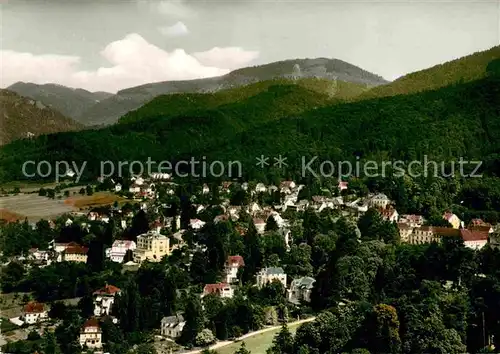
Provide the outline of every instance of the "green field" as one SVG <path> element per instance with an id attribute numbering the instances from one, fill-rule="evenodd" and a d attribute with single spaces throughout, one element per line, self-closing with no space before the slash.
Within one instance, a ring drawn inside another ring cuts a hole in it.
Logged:
<path id="1" fill-rule="evenodd" d="M 275 335 L 281 330 L 278 327 L 277 329 L 253 336 L 226 346 L 216 350 L 217 353 L 222 354 L 234 354 L 234 352 L 240 348 L 241 342 L 245 342 L 247 349 L 253 354 L 265 354 L 267 349 L 271 346 Z M 289 325 L 289 329 L 292 334 L 296 334 L 295 333 L 300 324 Z"/>

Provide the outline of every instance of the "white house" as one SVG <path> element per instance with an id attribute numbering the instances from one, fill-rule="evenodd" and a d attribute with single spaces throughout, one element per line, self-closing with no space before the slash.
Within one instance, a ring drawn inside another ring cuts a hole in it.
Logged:
<path id="1" fill-rule="evenodd" d="M 164 317 L 161 321 L 161 335 L 174 339 L 179 338 L 186 323 L 182 315 L 176 315 L 172 316 Z"/>
<path id="2" fill-rule="evenodd" d="M 114 262 L 121 263 L 123 262 L 124 257 L 129 250 L 133 252 L 134 252 L 136 248 L 136 244 L 134 241 L 128 240 L 115 240 L 112 245 L 112 247 L 106 250 L 107 256 L 109 258 Z"/>
<path id="3" fill-rule="evenodd" d="M 276 280 L 280 281 L 286 289 L 287 283 L 287 276 L 284 271 L 282 267 L 269 267 L 261 270 L 257 275 L 256 279 L 258 288 L 261 288 L 267 284 Z"/>
<path id="4" fill-rule="evenodd" d="M 203 290 L 203 292 L 202 297 L 211 294 L 215 294 L 222 298 L 232 298 L 234 295 L 234 290 L 229 284 L 225 283 L 218 283 L 216 284 L 206 284 Z"/>
<path id="5" fill-rule="evenodd" d="M 391 202 L 389 198 L 384 194 L 380 193 L 375 195 L 368 200 L 368 206 L 371 207 L 377 208 L 386 209 L 387 205 Z"/>
<path id="6" fill-rule="evenodd" d="M 288 301 L 295 303 L 300 303 L 301 301 L 310 302 L 310 297 L 311 293 L 315 280 L 314 278 L 308 277 L 304 277 L 302 278 L 294 279 L 291 283 L 290 288 L 288 291 Z"/>
<path id="7" fill-rule="evenodd" d="M 399 215 L 396 209 L 392 208 L 390 208 L 386 209 L 380 210 L 381 215 L 384 220 L 392 222 L 397 222 Z"/>
<path id="8" fill-rule="evenodd" d="M 255 192 L 258 193 L 266 192 L 267 190 L 266 186 L 262 183 L 257 183 L 257 185 L 255 187 Z"/>
<path id="9" fill-rule="evenodd" d="M 210 190 L 207 184 L 204 184 L 202 190 L 202 194 L 207 194 L 211 191 Z"/>
<path id="10" fill-rule="evenodd" d="M 280 185 L 280 192 L 288 194 L 292 193 L 296 186 L 295 182 L 291 181 L 282 181 Z"/>
<path id="11" fill-rule="evenodd" d="M 421 227 L 425 221 L 422 215 L 410 214 L 405 214 L 400 216 L 399 221 L 400 223 L 404 223 L 408 225 L 409 227 L 413 228 L 417 227 Z"/>
<path id="12" fill-rule="evenodd" d="M 258 233 L 261 234 L 263 234 L 265 231 L 266 222 L 262 219 L 258 218 L 254 218 L 253 221 Z"/>
<path id="13" fill-rule="evenodd" d="M 92 318 L 86 321 L 83 326 L 80 332 L 80 336 L 79 341 L 81 346 L 93 349 L 97 349 L 102 348 L 103 343 L 102 342 L 102 331 L 99 324 L 98 319 Z"/>
<path id="14" fill-rule="evenodd" d="M 43 303 L 34 302 L 30 302 L 24 306 L 22 314 L 19 319 L 29 325 L 44 321 L 48 319 L 48 314 Z"/>
<path id="15" fill-rule="evenodd" d="M 478 250 L 484 247 L 488 243 L 488 239 L 489 233 L 486 231 L 476 231 L 465 229 L 460 229 L 460 233 L 466 247 L 473 249 Z"/>
<path id="16" fill-rule="evenodd" d="M 114 302 L 115 295 L 120 294 L 122 290 L 112 285 L 106 285 L 106 286 L 98 290 L 93 293 L 94 297 L 94 315 L 98 317 L 101 316 L 109 315 L 112 306 Z"/>
<path id="17" fill-rule="evenodd" d="M 120 192 L 122 189 L 122 185 L 119 183 L 118 182 L 115 186 L 115 192 Z"/>
<path id="18" fill-rule="evenodd" d="M 238 280 L 237 276 L 238 270 L 242 267 L 244 267 L 244 260 L 242 256 L 238 255 L 235 256 L 229 256 L 226 262 L 225 269 L 226 277 L 226 281 L 229 285 L 230 284 Z"/>
<path id="19" fill-rule="evenodd" d="M 129 188 L 129 192 L 132 193 L 140 193 L 141 189 L 140 185 L 139 185 L 136 183 L 132 184 Z"/>
<path id="20" fill-rule="evenodd" d="M 191 219 L 190 222 L 190 227 L 193 229 L 198 230 L 202 228 L 205 224 L 206 223 L 201 220 L 197 219 Z"/>

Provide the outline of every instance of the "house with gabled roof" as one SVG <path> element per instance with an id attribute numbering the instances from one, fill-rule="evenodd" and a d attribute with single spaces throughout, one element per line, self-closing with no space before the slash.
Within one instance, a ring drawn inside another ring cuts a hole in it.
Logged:
<path id="1" fill-rule="evenodd" d="M 452 226 L 453 228 L 458 229 L 459 229 L 461 225 L 461 221 L 458 217 L 458 216 L 453 213 L 449 211 L 446 211 L 443 215 L 443 219 L 448 221 Z"/>
<path id="2" fill-rule="evenodd" d="M 311 277 L 301 277 L 303 278 L 294 279 L 291 283 L 290 288 L 287 292 L 288 296 L 288 300 L 293 303 L 300 303 L 301 301 L 310 302 L 310 297 L 315 281 L 315 279 Z"/>
<path id="3" fill-rule="evenodd" d="M 44 304 L 39 302 L 31 301 L 24 306 L 20 319 L 22 321 L 29 325 L 44 321 L 48 319 L 48 313 L 46 309 Z"/>
<path id="4" fill-rule="evenodd" d="M 102 338 L 102 331 L 99 322 L 96 318 L 89 318 L 84 324 L 81 329 L 80 333 L 79 342 L 82 347 L 86 347 L 92 349 L 98 349 L 103 347 Z"/>
<path id="5" fill-rule="evenodd" d="M 115 286 L 106 284 L 103 288 L 97 290 L 93 293 L 94 299 L 94 314 L 96 317 L 109 315 L 112 306 L 114 302 L 115 296 L 121 294 L 121 289 Z"/>
<path id="6" fill-rule="evenodd" d="M 206 284 L 204 287 L 202 297 L 206 296 L 210 294 L 214 294 L 222 298 L 232 298 L 234 295 L 234 289 L 227 283 L 218 283 L 214 284 Z"/>
<path id="7" fill-rule="evenodd" d="M 186 322 L 181 314 L 177 314 L 172 316 L 163 317 L 161 321 L 161 327 L 160 331 L 162 336 L 165 336 L 174 339 L 179 338 L 181 335 Z"/>
<path id="8" fill-rule="evenodd" d="M 268 283 L 270 283 L 276 280 L 282 283 L 286 289 L 287 283 L 287 276 L 284 270 L 280 267 L 269 267 L 261 269 L 256 278 L 258 288 L 264 287 Z"/>
<path id="9" fill-rule="evenodd" d="M 230 284 L 237 281 L 238 279 L 237 275 L 240 268 L 244 267 L 245 263 L 243 257 L 239 255 L 234 255 L 236 256 L 229 256 L 227 260 L 225 265 L 226 281 L 229 285 Z"/>

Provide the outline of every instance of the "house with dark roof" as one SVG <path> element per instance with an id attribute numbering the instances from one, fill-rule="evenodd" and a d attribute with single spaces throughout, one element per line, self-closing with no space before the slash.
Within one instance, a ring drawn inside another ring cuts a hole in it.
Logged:
<path id="1" fill-rule="evenodd" d="M 178 314 L 173 316 L 163 317 L 161 321 L 161 335 L 164 336 L 175 339 L 180 336 L 184 327 L 186 323 L 182 315 Z"/>
<path id="2" fill-rule="evenodd" d="M 288 296 L 288 300 L 293 303 L 300 303 L 301 301 L 310 302 L 310 297 L 315 281 L 315 279 L 311 277 L 301 277 L 303 278 L 294 279 L 291 283 L 290 288 L 287 292 Z"/>
<path id="3" fill-rule="evenodd" d="M 263 268 L 257 275 L 256 279 L 258 288 L 264 287 L 268 283 L 275 281 L 280 281 L 286 289 L 287 283 L 287 276 L 283 268 L 279 267 L 269 267 L 267 268 Z"/>

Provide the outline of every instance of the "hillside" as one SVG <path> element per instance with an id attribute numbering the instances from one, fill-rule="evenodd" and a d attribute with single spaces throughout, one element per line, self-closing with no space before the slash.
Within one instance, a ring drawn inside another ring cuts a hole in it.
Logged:
<path id="1" fill-rule="evenodd" d="M 99 160 L 123 161 L 145 161 L 149 156 L 154 161 L 187 159 L 206 156 L 207 161 L 216 160 L 224 161 L 237 160 L 244 164 L 244 173 L 248 176 L 261 176 L 263 171 L 255 167 L 255 157 L 263 154 L 271 157 L 281 155 L 288 157 L 291 173 L 299 173 L 301 156 L 318 156 L 336 161 L 353 159 L 355 155 L 364 158 L 413 160 L 428 155 L 429 160 L 446 161 L 460 157 L 482 159 L 487 167 L 499 157 L 500 141 L 496 138 L 500 133 L 500 82 L 497 76 L 411 95 L 390 97 L 343 104 L 328 105 L 332 99 L 296 85 L 277 85 L 244 100 L 219 106 L 216 110 L 204 109 L 169 117 L 160 112 L 165 108 L 160 97 L 153 107 L 147 106 L 134 113 L 139 118 L 101 130 L 57 134 L 28 141 L 15 142 L 0 150 L 0 162 L 4 168 L 1 180 L 22 179 L 18 167 L 27 159 L 69 160 L 86 161 L 92 156 L 87 166 L 88 176 L 94 178 L 99 170 Z"/>
<path id="2" fill-rule="evenodd" d="M 22 96 L 31 98 L 35 100 L 40 101 L 45 105 L 57 110 L 66 116 L 74 119 L 85 125 L 86 121 L 83 116 L 85 111 L 100 101 L 113 96 L 113 94 L 105 92 L 91 92 L 81 89 L 75 89 L 60 85 L 52 84 L 45 84 L 41 85 L 30 83 L 18 82 L 8 87 L 8 89 Z"/>
<path id="3" fill-rule="evenodd" d="M 500 46 L 496 46 L 488 50 L 479 52 L 423 70 L 411 73 L 385 85 L 375 87 L 359 97 L 364 99 L 368 98 L 392 96 L 402 94 L 407 94 L 436 89 L 460 82 L 468 82 L 480 79 L 486 76 L 488 66 L 493 60 L 500 59 Z"/>
<path id="4" fill-rule="evenodd" d="M 76 116 L 71 116 L 88 125 L 106 125 L 115 123 L 122 116 L 128 112 L 137 109 L 154 98 L 160 95 L 178 93 L 211 93 L 227 89 L 235 88 L 258 82 L 279 79 L 302 79 L 306 81 L 315 78 L 327 83 L 333 81 L 351 83 L 357 88 L 362 87 L 370 87 L 388 83 L 384 79 L 346 62 L 334 59 L 318 58 L 320 59 L 302 59 L 282 61 L 263 65 L 236 70 L 224 76 L 202 79 L 179 81 L 157 82 L 121 90 L 116 94 L 98 102 Z M 360 93 L 359 89 L 355 90 L 356 94 Z"/>
<path id="5" fill-rule="evenodd" d="M 17 139 L 25 138 L 32 134 L 36 135 L 82 129 L 82 125 L 45 106 L 40 101 L 36 101 L 29 98 L 22 97 L 11 91 L 2 89 L 0 92 L 0 105 L 2 108 L 0 127 L 0 144 L 3 145 Z"/>
<path id="6" fill-rule="evenodd" d="M 332 103 L 337 102 L 347 101 L 356 97 L 368 89 L 364 84 L 358 84 L 314 78 L 296 79 L 278 79 L 263 81 L 232 89 L 227 89 L 212 93 L 171 94 L 159 96 L 137 110 L 131 111 L 120 118 L 119 123 L 128 123 L 160 115 L 164 117 L 171 117 L 183 115 L 205 109 L 213 110 L 224 105 L 242 101 L 266 91 L 272 86 L 283 86 L 294 85 L 307 90 L 306 92 L 310 91 L 318 93 L 322 97 L 329 97 Z"/>

